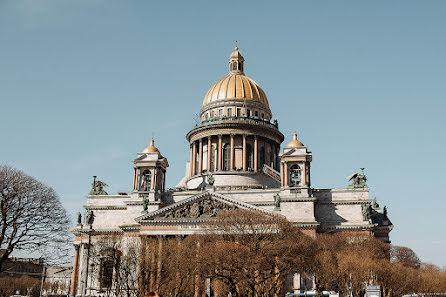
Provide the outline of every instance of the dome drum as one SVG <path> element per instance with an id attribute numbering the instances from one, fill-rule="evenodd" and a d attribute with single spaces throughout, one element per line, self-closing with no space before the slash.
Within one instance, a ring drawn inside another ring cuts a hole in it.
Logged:
<path id="1" fill-rule="evenodd" d="M 271 112 L 269 108 L 259 102 L 234 100 L 229 99 L 227 100 L 214 102 L 207 105 L 202 108 L 200 112 L 200 118 L 203 122 L 217 118 L 240 117 L 247 117 L 256 119 L 260 119 L 268 121 L 271 119 Z"/>

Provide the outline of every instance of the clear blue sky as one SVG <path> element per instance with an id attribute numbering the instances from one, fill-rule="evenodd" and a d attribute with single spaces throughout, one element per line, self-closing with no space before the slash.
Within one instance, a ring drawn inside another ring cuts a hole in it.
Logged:
<path id="1" fill-rule="evenodd" d="M 54 188 L 73 217 L 85 205 L 93 174 L 109 184 L 108 192 L 129 191 L 132 183 L 132 159 L 148 144 L 151 133 L 155 133 L 156 144 L 169 161 L 167 186 L 174 186 L 184 173 L 189 153 L 185 135 L 193 125 L 207 89 L 227 72 L 227 60 L 236 39 L 246 60 L 244 72 L 262 86 L 268 97 L 272 111 L 288 142 L 294 129 L 313 153 L 312 180 L 314 187 L 347 187 L 346 176 L 365 166 L 371 193 L 382 206 L 386 205 L 395 227 L 391 234 L 392 243 L 412 247 L 423 261 L 446 266 L 445 128 L 446 62 L 446 1 L 250 1 L 107 1 L 103 0 L 51 1 L 0 1 L 0 162 L 17 167 Z"/>

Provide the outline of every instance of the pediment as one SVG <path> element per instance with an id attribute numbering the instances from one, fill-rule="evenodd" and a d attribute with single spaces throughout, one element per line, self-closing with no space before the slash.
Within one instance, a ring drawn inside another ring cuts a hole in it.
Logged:
<path id="1" fill-rule="evenodd" d="M 245 209 L 256 210 L 265 213 L 270 213 L 270 212 L 252 205 L 223 196 L 224 195 L 208 192 L 204 192 L 160 209 L 137 218 L 137 222 L 166 221 L 205 221 L 216 217 L 219 212 L 238 209 Z"/>

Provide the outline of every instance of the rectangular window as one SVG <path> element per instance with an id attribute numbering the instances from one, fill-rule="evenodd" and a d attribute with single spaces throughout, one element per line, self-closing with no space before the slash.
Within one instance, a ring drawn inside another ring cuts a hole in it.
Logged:
<path id="1" fill-rule="evenodd" d="M 218 111 L 218 115 L 220 118 L 223 114 L 223 109 L 219 109 Z"/>
<path id="2" fill-rule="evenodd" d="M 101 260 L 99 272 L 99 277 L 100 287 L 103 288 L 110 288 L 112 287 L 113 269 L 113 260 L 109 258 L 103 258 Z"/>
<path id="3" fill-rule="evenodd" d="M 227 115 L 228 117 L 232 117 L 232 108 L 228 108 L 227 111 Z"/>
<path id="4" fill-rule="evenodd" d="M 214 116 L 214 111 L 210 111 L 210 118 L 213 118 Z"/>
<path id="5" fill-rule="evenodd" d="M 246 112 L 247 117 L 250 117 L 251 115 L 251 110 L 249 109 L 247 109 L 247 114 Z"/>
<path id="6" fill-rule="evenodd" d="M 262 119 L 264 119 L 264 113 L 262 113 L 261 116 Z"/>
<path id="7" fill-rule="evenodd" d="M 237 108 L 236 111 L 236 115 L 237 117 L 241 117 L 241 108 Z"/>
<path id="8" fill-rule="evenodd" d="M 255 117 L 258 117 L 258 111 L 256 110 L 254 114 L 255 114 Z"/>

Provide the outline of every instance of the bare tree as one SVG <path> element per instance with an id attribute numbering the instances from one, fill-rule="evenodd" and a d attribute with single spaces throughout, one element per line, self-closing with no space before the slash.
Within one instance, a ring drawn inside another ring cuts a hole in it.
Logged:
<path id="1" fill-rule="evenodd" d="M 89 281 L 91 287 L 95 287 L 106 296 L 122 296 L 128 297 L 137 295 L 138 285 L 139 246 L 139 244 L 133 241 L 125 242 L 122 236 L 112 235 L 95 240 L 92 244 L 91 257 L 91 266 L 97 268 L 91 271 L 91 276 Z"/>
<path id="2" fill-rule="evenodd" d="M 304 271 L 311 262 L 312 254 L 311 247 L 313 239 L 304 235 L 290 222 L 281 216 L 244 210 L 233 210 L 219 213 L 216 220 L 209 224 L 206 240 L 201 251 L 201 257 L 206 265 L 204 271 L 210 277 L 222 281 L 230 291 L 233 296 L 273 296 L 281 294 L 285 278 L 290 273 Z"/>
<path id="3" fill-rule="evenodd" d="M 399 246 L 392 246 L 391 251 L 391 258 L 392 262 L 399 263 L 403 265 L 403 266 L 410 267 L 418 269 L 421 265 L 421 262 L 419 258 L 413 250 L 407 247 Z"/>
<path id="4" fill-rule="evenodd" d="M 54 190 L 19 170 L 11 167 L 2 165 L 0 169 L 0 249 L 4 250 L 0 257 L 0 272 L 3 263 L 13 251 L 24 251 L 37 254 L 46 257 L 46 261 L 65 259 L 69 249 L 68 243 L 70 239 L 69 230 L 70 222 L 66 212 Z"/>

